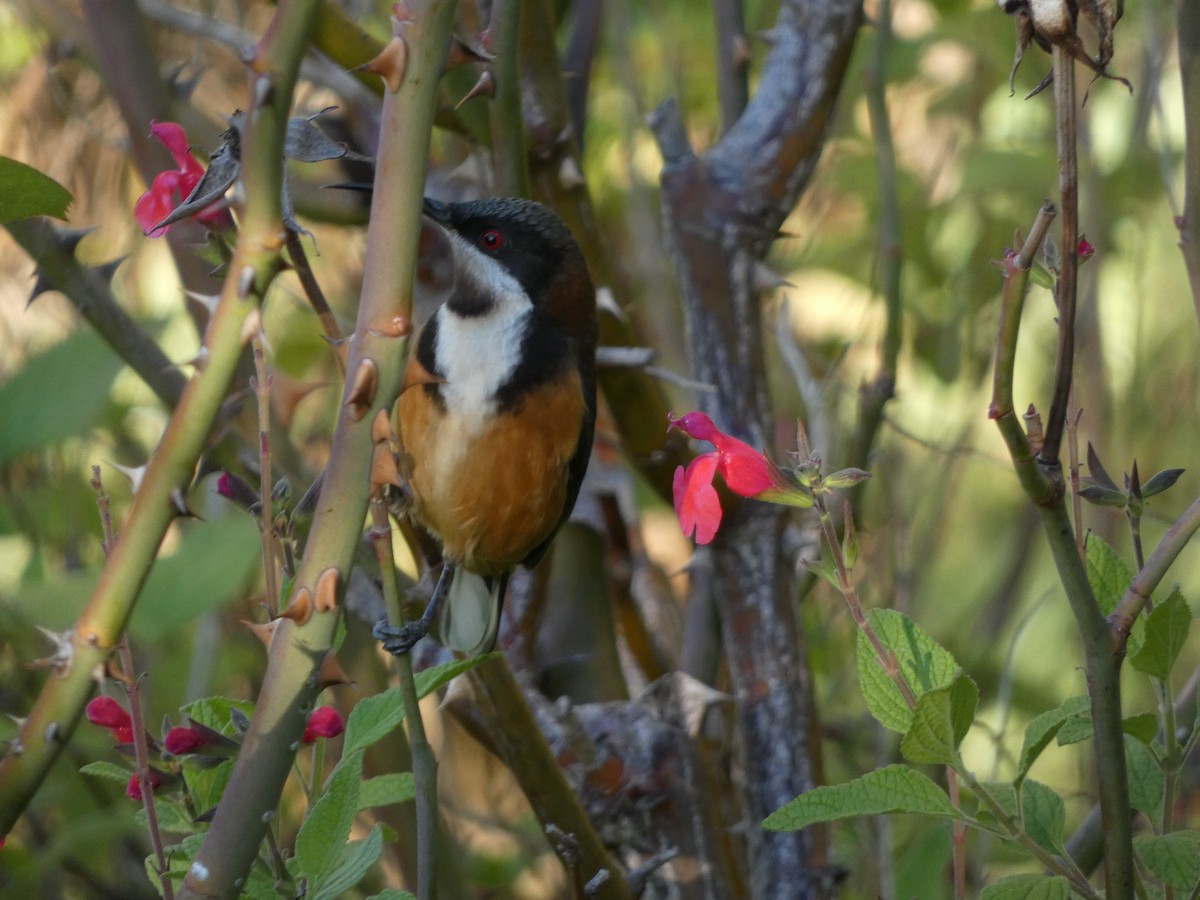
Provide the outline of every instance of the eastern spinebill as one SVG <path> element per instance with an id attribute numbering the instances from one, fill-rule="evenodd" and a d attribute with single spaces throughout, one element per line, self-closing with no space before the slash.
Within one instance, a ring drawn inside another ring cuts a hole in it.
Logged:
<path id="1" fill-rule="evenodd" d="M 423 211 L 446 233 L 452 252 L 455 279 L 449 296 L 419 332 L 409 358 L 397 406 L 400 469 L 411 494 L 410 516 L 442 543 L 444 567 L 422 619 L 398 629 L 382 623 L 374 631 L 391 653 L 403 653 L 428 632 L 441 604 L 440 632 L 444 644 L 473 655 L 494 647 L 508 574 L 518 565 L 533 567 L 543 556 L 575 504 L 590 455 L 596 410 L 595 381 L 596 295 L 582 253 L 565 224 L 545 206 L 525 199 L 499 199 L 447 204 L 427 199 Z"/>

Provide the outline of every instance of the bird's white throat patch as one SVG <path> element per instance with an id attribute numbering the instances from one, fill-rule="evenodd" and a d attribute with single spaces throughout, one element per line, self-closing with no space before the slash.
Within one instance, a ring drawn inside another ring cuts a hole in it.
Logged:
<path id="1" fill-rule="evenodd" d="M 521 348 L 533 306 L 517 281 L 497 262 L 483 255 L 456 235 L 450 235 L 454 251 L 456 288 L 489 293 L 493 299 L 493 306 L 485 313 L 469 316 L 459 315 L 448 305 L 441 306 L 436 313 L 438 330 L 436 364 L 445 381 L 442 392 L 448 412 L 468 423 L 481 424 L 496 411 L 496 390 L 509 381 L 519 364 Z"/>

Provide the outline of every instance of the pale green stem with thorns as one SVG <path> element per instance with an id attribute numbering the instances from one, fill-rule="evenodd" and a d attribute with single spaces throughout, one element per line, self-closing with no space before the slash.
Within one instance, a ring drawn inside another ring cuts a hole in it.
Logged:
<path id="1" fill-rule="evenodd" d="M 252 384 L 257 401 L 259 452 L 259 464 L 261 516 L 260 526 L 266 607 L 269 617 L 274 618 L 278 613 L 279 595 L 275 549 L 275 531 L 271 477 L 271 461 L 269 435 L 270 429 L 270 379 L 267 372 L 263 351 L 261 334 L 256 334 L 251 340 L 256 374 Z"/>
<path id="2" fill-rule="evenodd" d="M 248 174 L 275 167 L 256 181 L 253 196 L 275 198 L 250 205 L 236 255 L 206 332 L 207 365 L 188 382 L 159 445 L 148 464 L 117 545 L 113 548 L 91 597 L 72 630 L 62 636 L 57 676 L 48 679 L 8 754 L 0 762 L 0 834 L 6 834 L 27 805 L 74 730 L 92 690 L 92 673 L 108 659 L 119 641 L 169 524 L 183 511 L 184 494 L 193 480 L 197 461 L 226 396 L 243 347 L 245 325 L 281 264 L 277 250 L 280 243 L 279 207 L 283 137 L 295 66 L 289 76 L 276 79 L 273 90 L 255 108 L 247 140 Z M 283 3 L 277 16 L 292 16 L 298 25 L 275 34 L 296 37 L 295 49 L 281 55 L 297 61 L 303 48 L 304 3 Z M 274 207 L 274 218 L 262 206 Z"/>
<path id="3" fill-rule="evenodd" d="M 436 839 L 439 823 L 437 800 L 437 761 L 424 729 L 414 677 L 411 654 L 394 655 L 394 664 L 405 713 L 416 789 L 418 887 L 417 892 L 419 900 L 434 900 L 436 893 L 437 848 Z M 389 625 L 400 628 L 404 623 L 404 615 L 399 593 L 392 547 L 392 532 L 385 504 L 381 497 L 374 497 L 370 504 L 372 527 L 370 534 L 376 553 Z"/>
<path id="4" fill-rule="evenodd" d="M 323 486 L 292 596 L 300 621 L 282 620 L 273 637 L 261 693 L 228 786 L 180 897 L 228 896 L 253 862 L 264 830 L 264 818 L 274 812 L 304 726 L 319 689 L 319 667 L 331 649 L 338 617 L 334 604 L 343 595 L 360 538 L 372 476 L 373 422 L 392 407 L 401 382 L 409 323 L 430 132 L 436 108 L 436 90 L 447 59 L 455 6 L 451 0 L 412 0 L 400 11 L 408 18 L 392 23 L 396 34 L 374 66 L 387 82 L 382 111 L 380 144 L 361 298 L 347 365 L 348 377 Z M 314 0 L 303 0 L 304 27 L 281 6 L 272 37 L 287 31 L 298 39 L 285 57 L 292 66 L 299 57 Z M 279 62 L 266 47 L 264 63 Z M 274 163 L 277 176 L 281 154 L 277 148 Z M 307 603 L 314 611 L 306 618 L 301 612 Z M 248 189 L 256 185 L 247 172 Z"/>

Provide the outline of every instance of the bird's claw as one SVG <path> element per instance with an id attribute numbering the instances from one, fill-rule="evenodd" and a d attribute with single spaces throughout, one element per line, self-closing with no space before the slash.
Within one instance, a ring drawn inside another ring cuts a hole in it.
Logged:
<path id="1" fill-rule="evenodd" d="M 423 620 L 418 620 L 398 627 L 390 626 L 386 618 L 380 620 L 374 627 L 372 633 L 375 638 L 380 641 L 385 650 L 395 656 L 401 656 L 410 652 L 413 646 L 429 633 L 429 624 Z"/>

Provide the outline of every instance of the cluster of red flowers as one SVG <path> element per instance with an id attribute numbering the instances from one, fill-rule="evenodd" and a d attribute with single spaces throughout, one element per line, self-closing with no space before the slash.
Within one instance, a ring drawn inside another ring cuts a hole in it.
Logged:
<path id="1" fill-rule="evenodd" d="M 94 724 L 110 730 L 117 743 L 126 744 L 134 742 L 133 725 L 130 713 L 113 698 L 101 696 L 90 701 L 85 711 L 88 720 Z M 200 725 L 171 727 L 163 741 L 163 748 L 172 756 L 182 756 L 198 752 L 213 743 L 213 735 Z M 319 738 L 331 738 L 343 734 L 345 723 L 340 713 L 333 707 L 323 706 L 314 710 L 307 721 L 302 739 L 303 744 L 311 744 Z M 142 798 L 141 778 L 133 772 L 126 789 L 127 796 L 138 801 Z M 152 791 L 157 791 L 165 781 L 163 773 L 151 768 L 149 781 Z"/>

